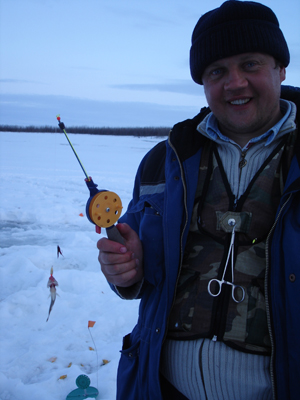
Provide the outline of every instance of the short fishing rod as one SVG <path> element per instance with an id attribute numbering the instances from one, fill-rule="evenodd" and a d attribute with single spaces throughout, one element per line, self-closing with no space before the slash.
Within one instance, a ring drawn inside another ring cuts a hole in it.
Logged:
<path id="1" fill-rule="evenodd" d="M 57 116 L 58 125 L 65 135 L 86 177 L 85 180 L 87 186 L 90 192 L 90 196 L 86 205 L 86 213 L 88 220 L 96 226 L 96 232 L 101 234 L 101 228 L 106 228 L 106 232 L 109 239 L 124 244 L 124 239 L 119 232 L 115 225 L 114 225 L 121 216 L 122 204 L 120 197 L 116 193 L 106 190 L 97 190 L 98 185 L 94 183 L 91 177 L 87 173 L 74 148 L 67 134 L 65 126 L 58 114 Z"/>

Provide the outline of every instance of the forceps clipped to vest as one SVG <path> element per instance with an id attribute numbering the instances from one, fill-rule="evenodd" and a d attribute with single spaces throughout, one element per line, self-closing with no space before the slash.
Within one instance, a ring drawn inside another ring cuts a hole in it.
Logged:
<path id="1" fill-rule="evenodd" d="M 215 278 L 211 279 L 208 283 L 208 291 L 211 296 L 216 297 L 220 295 L 222 288 L 223 283 L 232 287 L 232 298 L 236 303 L 240 303 L 244 300 L 245 296 L 245 290 L 242 286 L 234 284 L 234 247 L 235 231 L 236 223 L 235 219 L 232 218 L 228 220 L 228 224 L 232 227 L 231 239 L 227 257 L 226 262 L 222 276 L 221 280 Z M 229 263 L 229 259 L 231 263 L 231 276 L 232 282 L 227 281 L 224 279 L 226 274 L 227 268 Z M 213 293 L 211 289 L 212 283 L 218 288 L 217 292 Z M 241 291 L 242 295 L 237 297 L 237 291 Z"/>

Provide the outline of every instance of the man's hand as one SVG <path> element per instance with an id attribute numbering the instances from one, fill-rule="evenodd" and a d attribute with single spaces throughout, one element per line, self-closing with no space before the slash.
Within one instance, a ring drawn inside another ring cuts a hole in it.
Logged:
<path id="1" fill-rule="evenodd" d="M 107 280 L 110 283 L 120 287 L 129 287 L 143 279 L 143 253 L 142 244 L 137 234 L 129 225 L 124 223 L 125 224 L 118 224 L 117 227 L 119 231 L 125 240 L 125 245 L 112 241 L 106 238 L 103 238 L 98 241 L 97 246 L 100 251 L 98 259 L 101 265 L 101 269 Z"/>

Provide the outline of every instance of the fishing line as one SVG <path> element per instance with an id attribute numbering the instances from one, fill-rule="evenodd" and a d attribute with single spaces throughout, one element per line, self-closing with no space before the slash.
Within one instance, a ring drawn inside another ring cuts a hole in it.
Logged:
<path id="1" fill-rule="evenodd" d="M 98 353 L 96 345 L 90 330 L 90 327 L 92 327 L 93 321 L 89 321 L 88 325 L 88 329 L 94 345 L 96 353 L 97 361 L 97 388 L 99 387 L 98 380 L 99 363 L 98 357 Z"/>

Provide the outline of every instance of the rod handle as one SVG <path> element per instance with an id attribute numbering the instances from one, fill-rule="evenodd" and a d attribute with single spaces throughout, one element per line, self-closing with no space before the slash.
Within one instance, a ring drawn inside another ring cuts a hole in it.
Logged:
<path id="1" fill-rule="evenodd" d="M 111 225 L 113 226 L 106 228 L 106 231 L 108 239 L 112 240 L 121 244 L 125 245 L 125 239 L 124 239 L 115 225 Z"/>

